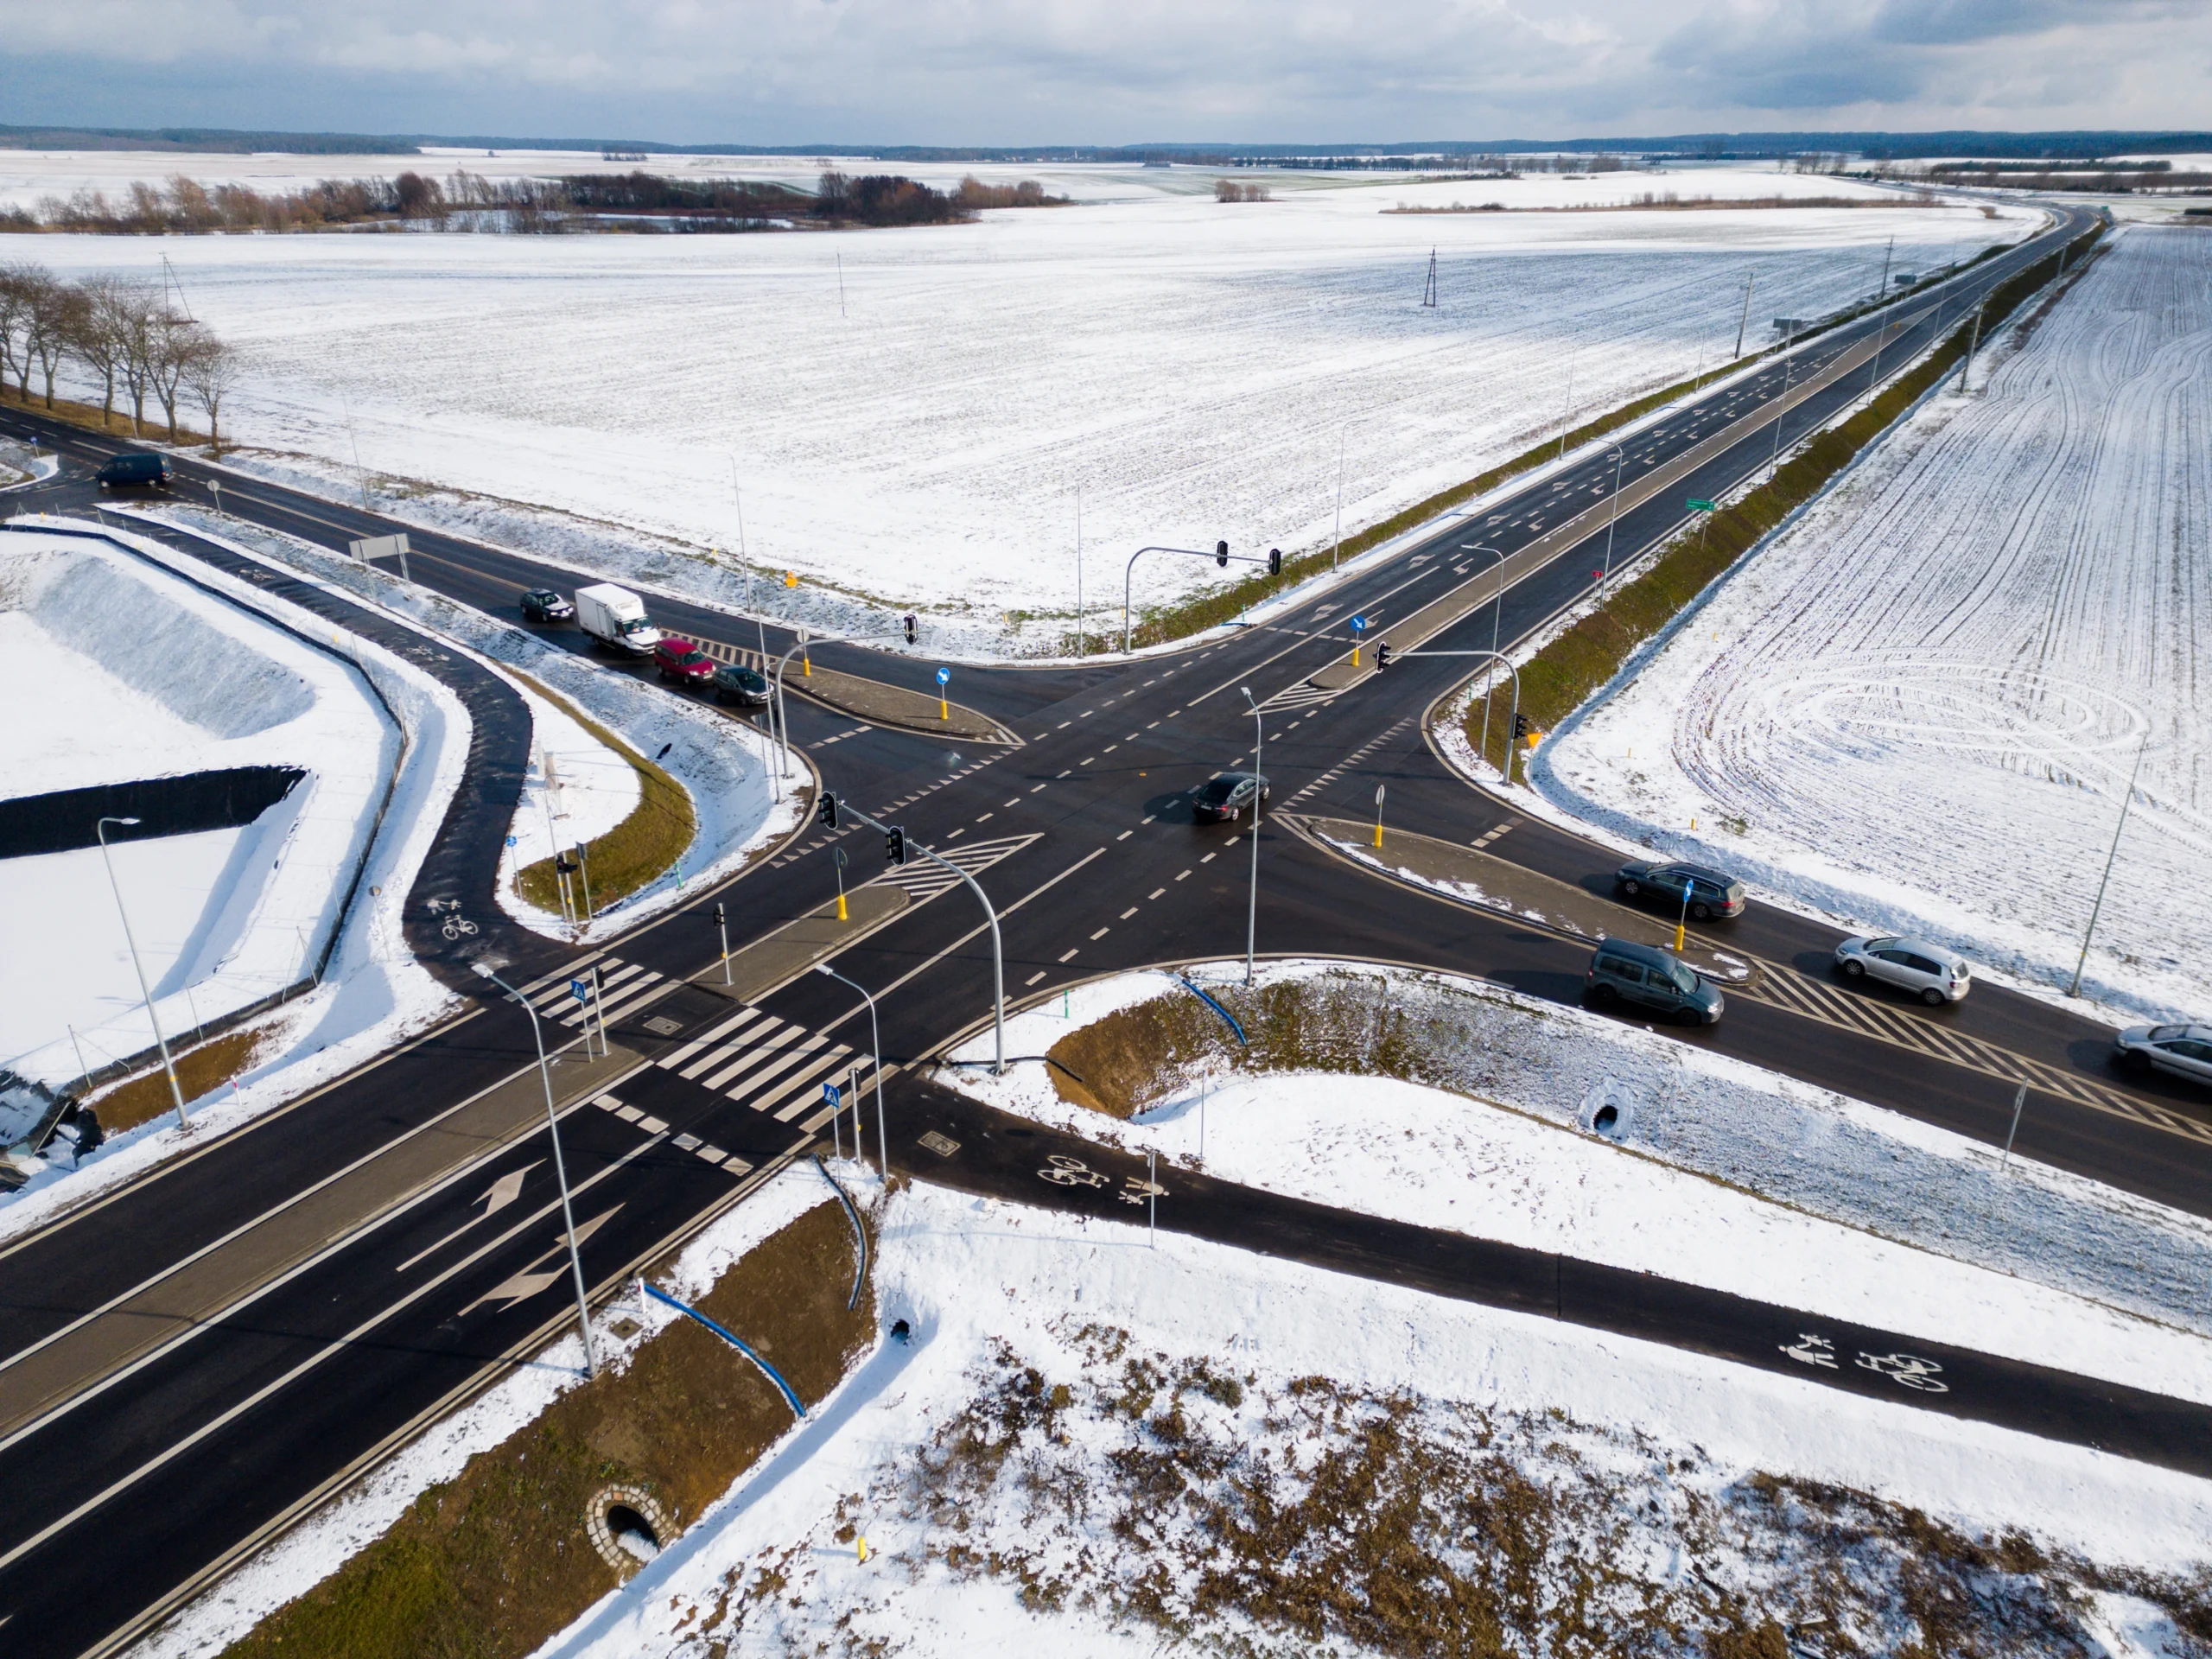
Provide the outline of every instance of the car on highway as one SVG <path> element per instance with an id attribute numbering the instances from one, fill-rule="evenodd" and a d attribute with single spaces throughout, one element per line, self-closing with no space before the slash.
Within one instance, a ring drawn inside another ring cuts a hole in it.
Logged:
<path id="1" fill-rule="evenodd" d="M 719 664 L 693 641 L 677 636 L 664 636 L 653 647 L 652 656 L 657 675 L 662 681 L 697 688 L 712 684 Z"/>
<path id="2" fill-rule="evenodd" d="M 1971 970 L 1966 960 L 1943 947 L 1911 937 L 1847 938 L 1835 950 L 1835 963 L 1845 977 L 1853 981 L 1872 978 L 1913 993 L 1931 1007 L 1962 1000 L 1970 989 Z"/>
<path id="3" fill-rule="evenodd" d="M 167 457 L 153 453 L 125 452 L 111 458 L 99 469 L 95 483 L 102 488 L 132 487 L 168 488 L 173 477 L 170 464 Z"/>
<path id="4" fill-rule="evenodd" d="M 519 606 L 525 620 L 542 623 L 570 620 L 575 616 L 575 610 L 572 602 L 556 591 L 548 588 L 524 591 L 520 596 Z"/>
<path id="5" fill-rule="evenodd" d="M 723 664 L 717 667 L 711 679 L 711 690 L 719 701 L 752 709 L 766 708 L 772 700 L 771 688 L 766 679 L 753 669 L 739 664 Z"/>
<path id="6" fill-rule="evenodd" d="M 1665 950 L 1620 939 L 1602 938 L 1586 972 L 1585 1000 L 1599 1010 L 1630 1006 L 1691 1025 L 1717 1023 L 1725 1010 L 1725 1001 L 1717 985 Z"/>
<path id="7" fill-rule="evenodd" d="M 2158 1070 L 2204 1085 L 2212 1086 L 2212 1024 L 2177 1024 L 2129 1027 L 2114 1037 L 2115 1058 L 2124 1068 L 2139 1073 Z"/>
<path id="8" fill-rule="evenodd" d="M 1240 819 L 1246 808 L 1256 801 L 1262 808 L 1271 796 L 1268 779 L 1255 773 L 1230 771 L 1219 773 L 1192 792 L 1191 798 L 1194 818 L 1200 823 L 1232 822 Z"/>
<path id="9" fill-rule="evenodd" d="M 1630 899 L 1649 895 L 1672 911 L 1686 910 L 1690 918 L 1703 920 L 1740 916 L 1746 908 L 1745 888 L 1740 880 L 1709 868 L 1688 863 L 1632 862 L 1621 868 L 1615 875 L 1616 891 Z"/>

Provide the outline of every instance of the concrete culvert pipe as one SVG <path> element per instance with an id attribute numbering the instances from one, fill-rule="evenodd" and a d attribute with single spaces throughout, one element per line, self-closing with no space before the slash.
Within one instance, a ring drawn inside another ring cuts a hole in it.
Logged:
<path id="1" fill-rule="evenodd" d="M 626 1578 L 659 1554 L 677 1531 L 668 1516 L 651 1494 L 637 1487 L 616 1486 L 601 1490 L 594 1498 L 587 1512 L 587 1529 L 594 1548 L 618 1574 Z"/>
<path id="2" fill-rule="evenodd" d="M 1638 1092 L 1631 1086 L 1610 1077 L 1589 1090 L 1580 1103 L 1577 1116 L 1579 1126 L 1587 1132 L 1614 1141 L 1625 1140 L 1630 1134 L 1638 1104 Z"/>

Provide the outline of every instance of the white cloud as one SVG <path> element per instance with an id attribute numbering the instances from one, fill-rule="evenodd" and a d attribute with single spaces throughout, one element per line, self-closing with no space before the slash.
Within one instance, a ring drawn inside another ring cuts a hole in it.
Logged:
<path id="1" fill-rule="evenodd" d="M 1541 10 L 1522 0 L 369 0 L 320 8 L 264 0 L 0 0 L 10 59 L 0 76 L 13 118 L 554 133 L 585 130 L 646 137 L 1001 143 L 1624 134 L 1782 126 L 2164 126 L 2202 124 L 2209 0 L 1716 0 L 1692 14 L 1640 0 L 1590 0 Z"/>

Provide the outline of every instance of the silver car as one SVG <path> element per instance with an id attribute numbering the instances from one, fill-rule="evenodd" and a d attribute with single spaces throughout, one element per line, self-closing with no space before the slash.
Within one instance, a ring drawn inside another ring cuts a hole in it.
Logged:
<path id="1" fill-rule="evenodd" d="M 1837 968 L 1849 979 L 1872 978 L 1907 989 L 1931 1007 L 1963 999 L 1970 988 L 1970 967 L 1965 960 L 1943 947 L 1908 937 L 1848 938 L 1835 949 Z"/>
<path id="2" fill-rule="evenodd" d="M 2202 1084 L 2212 1085 L 2212 1025 L 2140 1026 L 2122 1031 L 2114 1039 L 2115 1057 L 2124 1067 L 2139 1072 L 2158 1069 Z"/>

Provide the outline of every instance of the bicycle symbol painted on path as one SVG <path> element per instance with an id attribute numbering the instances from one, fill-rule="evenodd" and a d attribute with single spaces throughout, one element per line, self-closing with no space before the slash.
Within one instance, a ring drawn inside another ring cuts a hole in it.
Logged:
<path id="1" fill-rule="evenodd" d="M 1873 1354 L 1862 1351 L 1856 1355 L 1855 1365 L 1885 1376 L 1902 1387 L 1925 1393 L 1948 1393 L 1948 1384 L 1936 1379 L 1943 1369 L 1938 1362 L 1906 1353 Z M 1796 1343 L 1779 1345 L 1779 1351 L 1796 1362 L 1812 1367 L 1834 1370 L 1840 1368 L 1832 1340 L 1813 1333 L 1802 1333 Z"/>
<path id="2" fill-rule="evenodd" d="M 449 943 L 480 933 L 479 925 L 461 914 L 461 901 L 432 899 L 426 906 L 433 916 L 442 916 L 440 930 L 442 938 Z"/>
<path id="3" fill-rule="evenodd" d="M 1091 1170 L 1079 1160 L 1065 1154 L 1054 1154 L 1048 1157 L 1048 1166 L 1037 1172 L 1041 1179 L 1063 1186 L 1084 1186 L 1096 1188 L 1108 1185 L 1112 1179 L 1103 1173 Z"/>

